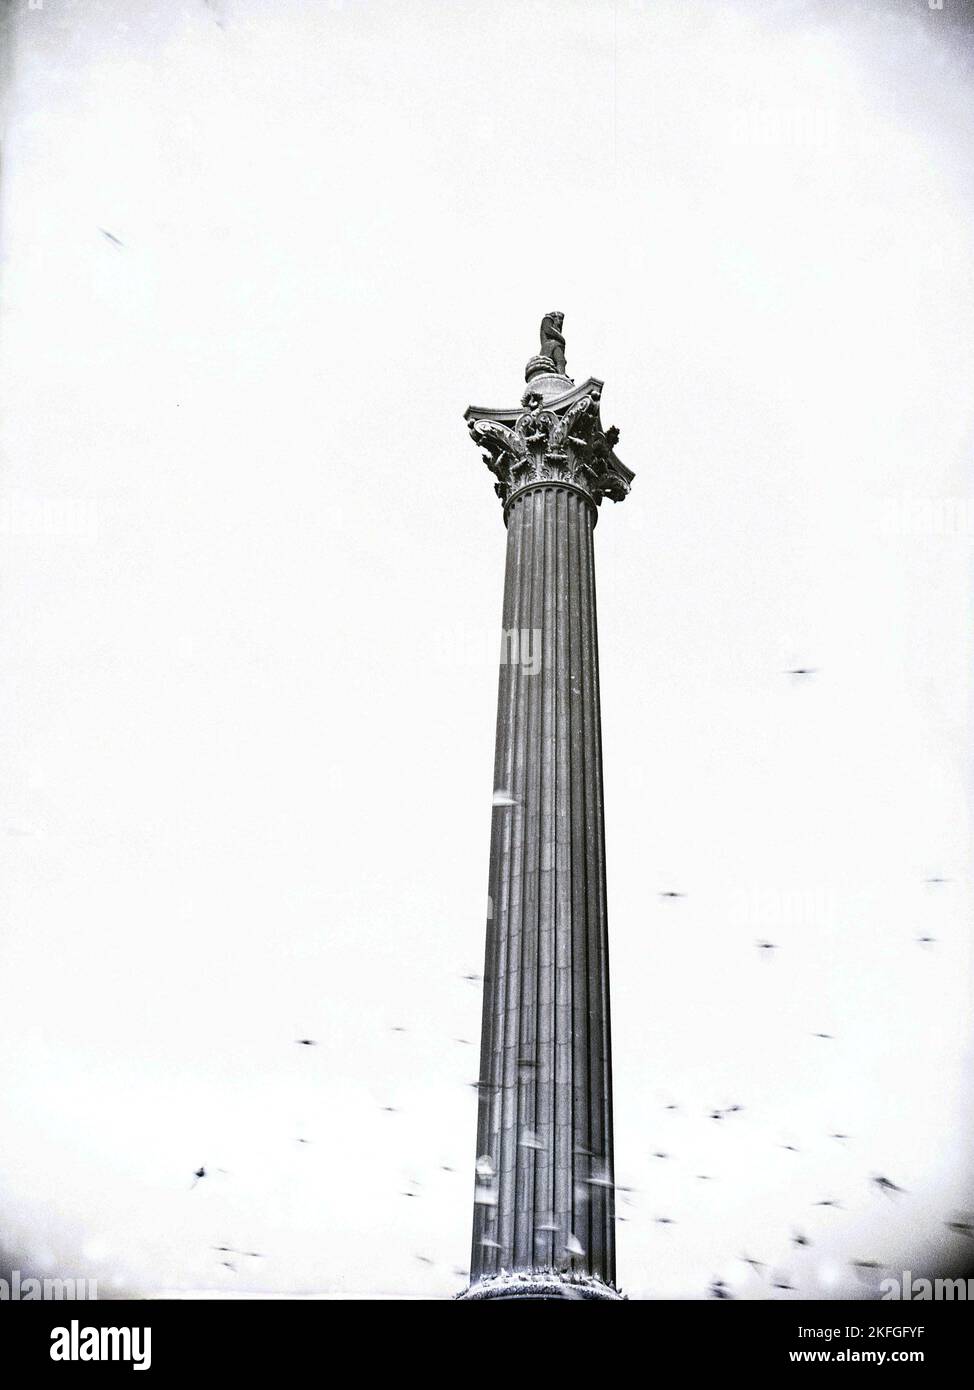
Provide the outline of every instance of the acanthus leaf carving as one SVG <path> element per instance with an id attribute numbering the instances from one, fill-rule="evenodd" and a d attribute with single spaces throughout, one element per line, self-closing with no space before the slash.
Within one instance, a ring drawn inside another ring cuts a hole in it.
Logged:
<path id="1" fill-rule="evenodd" d="M 496 482 L 495 490 L 505 507 L 516 494 L 534 482 L 559 482 L 569 484 L 584 492 L 597 507 L 605 496 L 616 502 L 627 495 L 633 474 L 614 457 L 614 447 L 620 435 L 616 426 L 603 431 L 599 415 L 602 384 L 592 379 L 578 392 L 571 392 L 560 400 L 545 402 L 540 392 L 529 390 L 523 396 L 520 411 L 468 412 L 468 428 Z"/>

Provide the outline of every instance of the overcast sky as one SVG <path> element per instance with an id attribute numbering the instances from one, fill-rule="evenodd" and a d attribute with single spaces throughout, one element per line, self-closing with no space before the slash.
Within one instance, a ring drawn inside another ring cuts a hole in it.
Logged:
<path id="1" fill-rule="evenodd" d="M 455 0 L 7 1 L 0 473 L 0 1243 L 22 1268 L 97 1277 L 108 1287 L 443 1295 L 462 1288 L 469 1247 L 476 1096 L 482 962 L 504 538 L 500 507 L 461 417 L 467 404 L 516 404 L 544 311 L 564 310 L 570 374 L 605 379 L 602 414 L 637 480 L 625 505 L 604 503 L 597 532 L 618 1176 L 620 1285 L 633 1296 L 701 1297 L 716 1276 L 744 1297 L 865 1293 L 851 1260 L 944 1272 L 964 1246 L 942 1223 L 972 1207 L 971 759 L 974 116 L 970 34 L 960 2 L 789 0 Z M 216 1244 L 263 1252 L 225 1269 Z"/>

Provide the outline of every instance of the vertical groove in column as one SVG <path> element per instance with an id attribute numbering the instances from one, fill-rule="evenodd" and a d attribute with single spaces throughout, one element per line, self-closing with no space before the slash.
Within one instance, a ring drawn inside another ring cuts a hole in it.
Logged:
<path id="1" fill-rule="evenodd" d="M 615 1283 L 615 1182 L 612 1105 L 611 1034 L 609 987 L 609 960 L 605 850 L 603 768 L 598 650 L 598 629 L 594 551 L 594 531 L 589 532 L 590 560 L 587 573 L 588 589 L 587 608 L 591 618 L 594 689 L 592 720 L 597 750 L 595 769 L 597 801 L 597 833 L 594 838 L 598 880 L 598 923 L 599 963 L 595 1006 L 602 1022 L 602 1045 L 599 1066 L 602 1079 L 601 1109 L 606 1167 L 609 1184 L 604 1190 L 604 1254 L 603 1279 Z"/>
<path id="2" fill-rule="evenodd" d="M 529 783 L 533 744 L 529 705 L 521 666 L 517 663 L 512 676 L 517 694 L 518 722 L 514 784 L 510 792 L 515 804 L 509 809 L 514 825 L 510 871 L 511 903 L 504 1024 L 500 1102 L 501 1108 L 501 1139 L 498 1178 L 498 1240 L 500 1248 L 494 1252 L 498 1267 L 511 1269 L 515 1263 L 514 1238 L 517 1185 L 519 1102 L 518 1052 L 520 1045 L 520 1009 L 523 974 L 523 942 L 527 916 L 523 860 L 530 837 L 528 814 L 530 802 Z M 532 507 L 524 508 L 522 579 L 519 591 L 518 632 L 532 626 L 535 589 L 536 537 Z"/>
<path id="3" fill-rule="evenodd" d="M 587 931 L 586 927 L 587 893 L 585 743 L 584 736 L 584 664 L 581 573 L 584 564 L 583 533 L 586 521 L 580 501 L 574 494 L 569 498 L 570 526 L 570 635 L 572 654 L 571 671 L 572 861 L 573 1098 L 573 1234 L 587 1252 L 590 1246 L 589 1226 L 591 1189 L 586 1182 L 591 1170 L 590 1152 L 588 1036 L 589 1032 Z"/>
<path id="4" fill-rule="evenodd" d="M 553 1021 L 553 1066 L 551 1119 L 553 1135 L 551 1218 L 561 1237 L 570 1229 L 572 1165 L 571 1110 L 571 806 L 570 717 L 569 709 L 570 681 L 568 543 L 569 493 L 560 489 L 555 498 L 558 538 L 556 577 L 556 656 L 558 676 L 556 691 L 557 787 L 555 804 L 554 927 L 554 949 L 552 965 Z M 545 1263 L 552 1266 L 556 1252 L 554 1233 L 548 1232 L 544 1244 Z"/>
<path id="5" fill-rule="evenodd" d="M 604 1023 L 599 1010 L 600 925 L 602 888 L 598 842 L 601 832 L 600 805 L 600 746 L 595 713 L 597 705 L 597 673 L 590 601 L 590 578 L 592 559 L 592 537 L 590 525 L 582 529 L 584 561 L 580 577 L 583 588 L 580 606 L 582 623 L 583 691 L 585 717 L 584 774 L 586 789 L 586 815 L 585 838 L 587 903 L 586 912 L 588 960 L 587 979 L 588 1009 L 590 1022 L 588 1068 L 591 1079 L 589 1120 L 594 1182 L 590 1183 L 589 1260 L 594 1272 L 603 1274 L 605 1265 L 605 1240 L 606 1180 L 610 1180 L 604 1123 L 604 1077 L 602 1071 L 603 1033 Z"/>
<path id="6" fill-rule="evenodd" d="M 537 1263 L 541 1254 L 536 1229 L 538 1222 L 551 1222 L 551 1172 L 554 1159 L 554 1138 L 551 1112 L 554 1060 L 554 1032 L 552 974 L 555 922 L 554 889 L 556 763 L 557 741 L 554 713 L 556 684 L 559 678 L 555 657 L 555 637 L 557 626 L 557 492 L 553 489 L 543 489 L 545 547 L 544 570 L 544 606 L 541 639 L 541 669 L 530 678 L 541 684 L 540 698 L 541 708 L 540 752 L 541 758 L 538 887 L 537 1043 L 533 1056 L 535 1096 L 534 1126 L 539 1146 L 535 1154 L 535 1186 L 532 1213 L 532 1260 Z"/>
<path id="7" fill-rule="evenodd" d="M 492 1087 L 497 1079 L 494 1047 L 496 1032 L 496 992 L 503 977 L 509 879 L 506 870 L 510 841 L 510 818 L 499 819 L 499 809 L 492 806 L 487 930 L 483 986 L 482 1032 L 478 1089 L 477 1157 L 495 1154 L 493 1124 L 497 1112 L 492 1100 Z M 499 664 L 498 695 L 494 773 L 494 789 L 510 786 L 512 778 L 512 734 L 516 726 L 515 692 L 510 665 L 502 657 Z M 510 630 L 517 610 L 521 549 L 516 525 L 508 534 L 501 630 Z M 491 1268 L 490 1250 L 482 1243 L 493 1229 L 490 1210 L 476 1201 L 477 1191 L 484 1185 L 475 1177 L 475 1198 L 470 1273 L 475 1277 Z"/>

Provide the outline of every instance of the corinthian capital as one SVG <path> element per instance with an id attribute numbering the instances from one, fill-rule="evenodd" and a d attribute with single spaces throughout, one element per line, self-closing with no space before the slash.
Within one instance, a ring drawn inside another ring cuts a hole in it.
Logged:
<path id="1" fill-rule="evenodd" d="M 554 372 L 548 358 L 533 358 L 528 365 L 528 385 L 518 409 L 469 407 L 465 414 L 470 434 L 481 450 L 486 465 L 495 476 L 495 489 L 506 510 L 524 490 L 544 484 L 560 484 L 580 490 L 596 508 L 605 497 L 618 502 L 628 494 L 634 475 L 613 452 L 620 433 L 615 427 L 603 429 L 600 414 L 602 383 L 591 377 L 577 388 L 565 375 Z"/>

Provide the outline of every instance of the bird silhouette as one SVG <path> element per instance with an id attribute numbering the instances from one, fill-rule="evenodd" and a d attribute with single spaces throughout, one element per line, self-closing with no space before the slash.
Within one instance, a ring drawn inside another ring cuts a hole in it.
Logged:
<path id="1" fill-rule="evenodd" d="M 791 1243 L 798 1247 L 809 1247 L 812 1243 L 808 1237 L 799 1231 L 794 1231 L 791 1238 Z"/>
<path id="2" fill-rule="evenodd" d="M 191 1186 L 190 1190 L 197 1185 L 198 1182 L 207 1176 L 207 1172 L 205 1165 L 201 1165 L 198 1169 L 194 1171 L 194 1180 Z"/>
<path id="3" fill-rule="evenodd" d="M 782 673 L 800 677 L 808 676 L 817 673 L 818 668 L 796 667 L 798 668 L 790 668 Z"/>
<path id="4" fill-rule="evenodd" d="M 831 1198 L 819 1200 L 812 1204 L 818 1208 L 819 1207 L 835 1209 L 841 1209 L 841 1203 L 840 1199 Z"/>
<path id="5" fill-rule="evenodd" d="M 124 249 L 125 245 L 120 239 L 111 232 L 104 228 L 98 227 L 99 232 L 111 243 L 116 247 Z"/>
<path id="6" fill-rule="evenodd" d="M 688 895 L 681 891 L 667 890 L 659 893 L 659 897 L 667 899 L 679 899 L 684 898 Z"/>
<path id="7" fill-rule="evenodd" d="M 727 1115 L 740 1112 L 744 1109 L 743 1105 L 738 1104 L 734 1104 L 723 1109 L 715 1108 L 711 1111 L 710 1116 L 711 1120 L 721 1120 Z"/>
<path id="8" fill-rule="evenodd" d="M 318 1044 L 317 1040 L 306 1038 L 300 1038 L 295 1041 L 297 1045 L 310 1047 L 319 1045 Z"/>
<path id="9" fill-rule="evenodd" d="M 755 944 L 757 949 L 765 953 L 774 951 L 779 949 L 778 944 L 765 940 L 758 940 Z"/>
<path id="10" fill-rule="evenodd" d="M 509 807 L 521 804 L 516 798 L 512 797 L 507 789 L 499 788 L 494 791 L 491 804 L 495 807 Z"/>
<path id="11" fill-rule="evenodd" d="M 873 1175 L 871 1181 L 877 1188 L 885 1194 L 891 1196 L 895 1194 L 903 1194 L 905 1190 L 887 1177 L 882 1175 Z"/>

